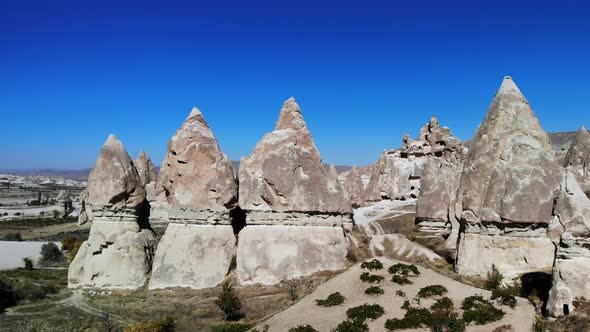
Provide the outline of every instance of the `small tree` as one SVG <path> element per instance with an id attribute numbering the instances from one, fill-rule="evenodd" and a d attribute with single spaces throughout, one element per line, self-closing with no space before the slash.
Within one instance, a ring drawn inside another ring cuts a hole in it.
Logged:
<path id="1" fill-rule="evenodd" d="M 30 258 L 26 257 L 22 259 L 24 260 L 23 261 L 25 266 L 26 271 L 27 270 L 33 270 L 34 268 L 33 262 Z"/>
<path id="2" fill-rule="evenodd" d="M 238 320 L 243 316 L 241 312 L 241 303 L 232 286 L 229 282 L 225 282 L 222 287 L 222 292 L 215 301 L 215 304 L 224 312 L 225 316 L 225 320 L 229 321 L 233 321 Z"/>
<path id="3" fill-rule="evenodd" d="M 492 265 L 490 271 L 488 271 L 487 275 L 487 279 L 485 283 L 485 287 L 489 290 L 499 289 L 502 284 L 504 277 L 501 272 L 497 269 L 495 265 Z"/>
<path id="4" fill-rule="evenodd" d="M 45 263 L 50 263 L 59 262 L 63 260 L 63 256 L 61 252 L 56 244 L 52 242 L 50 242 L 41 246 L 41 261 Z"/>

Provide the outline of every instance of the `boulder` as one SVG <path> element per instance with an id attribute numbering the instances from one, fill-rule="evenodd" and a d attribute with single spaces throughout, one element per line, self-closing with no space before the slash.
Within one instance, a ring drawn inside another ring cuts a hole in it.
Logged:
<path id="1" fill-rule="evenodd" d="M 462 225 L 457 254 L 456 269 L 460 274 L 485 276 L 493 262 L 504 275 L 512 277 L 520 273 L 551 269 L 551 259 L 554 247 L 547 235 L 547 227 L 552 218 L 553 200 L 560 183 L 560 167 L 555 161 L 549 139 L 527 101 L 511 78 L 506 76 L 473 140 L 464 166 L 458 193 L 457 214 Z"/>
<path id="2" fill-rule="evenodd" d="M 346 260 L 347 244 L 343 226 L 351 223 L 351 206 L 342 193 L 341 187 L 335 179 L 334 174 L 330 176 L 323 163 L 296 101 L 291 97 L 284 104 L 274 131 L 264 136 L 250 156 L 241 159 L 240 168 L 239 204 L 246 214 L 246 226 L 239 234 L 237 257 L 237 275 L 241 284 L 274 284 L 284 280 L 307 275 L 323 270 L 337 270 L 343 268 Z"/>
<path id="3" fill-rule="evenodd" d="M 149 183 L 157 181 L 157 174 L 154 166 L 149 156 L 146 152 L 142 150 L 136 158 L 134 163 L 138 172 L 140 179 L 141 184 L 145 187 Z"/>
<path id="4" fill-rule="evenodd" d="M 161 168 L 157 184 L 151 183 L 147 188 L 151 209 L 150 218 L 157 220 L 156 224 L 168 223 L 157 250 L 149 289 L 155 289 L 173 287 L 187 287 L 196 289 L 213 287 L 223 281 L 235 252 L 236 240 L 232 226 L 232 214 L 237 204 L 237 183 L 232 163 L 220 149 L 216 139 L 199 109 L 195 107 L 168 144 L 168 150 Z"/>
<path id="5" fill-rule="evenodd" d="M 81 246 L 68 271 L 68 288 L 86 287 L 117 289 L 137 289 L 144 286 L 150 273 L 155 243 L 155 238 L 147 220 L 141 218 L 146 207 L 145 193 L 137 171 L 123 145 L 114 135 L 110 135 L 100 152 L 96 163 L 88 178 L 88 188 L 83 194 L 83 212 L 86 220 L 92 221 L 89 238 Z"/>
<path id="6" fill-rule="evenodd" d="M 577 175 L 571 166 L 564 175 L 560 192 L 555 205 L 555 216 L 552 222 L 550 234 L 557 247 L 553 269 L 553 281 L 547 305 L 548 313 L 554 317 L 571 313 L 575 310 L 574 301 L 584 298 L 590 299 L 590 201 L 576 180 Z"/>
<path id="7" fill-rule="evenodd" d="M 579 184 L 586 196 L 590 197 L 590 134 L 582 125 L 577 133 L 574 141 L 567 152 L 564 159 L 564 167 L 568 167 L 575 176 Z"/>

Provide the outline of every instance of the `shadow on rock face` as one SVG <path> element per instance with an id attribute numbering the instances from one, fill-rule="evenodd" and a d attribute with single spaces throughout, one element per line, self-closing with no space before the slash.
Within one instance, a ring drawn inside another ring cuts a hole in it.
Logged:
<path id="1" fill-rule="evenodd" d="M 549 294 L 552 284 L 552 278 L 551 274 L 542 272 L 533 272 L 522 275 L 520 279 L 521 283 L 521 295 L 528 298 L 535 297 L 542 302 L 541 312 L 543 316 L 547 317 L 547 305 Z"/>

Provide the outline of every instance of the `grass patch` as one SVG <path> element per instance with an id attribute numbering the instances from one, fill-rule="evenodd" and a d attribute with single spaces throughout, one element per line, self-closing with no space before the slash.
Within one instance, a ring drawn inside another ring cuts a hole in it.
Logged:
<path id="1" fill-rule="evenodd" d="M 324 307 L 330 307 L 340 305 L 344 303 L 345 299 L 345 297 L 340 293 L 338 292 L 330 294 L 326 299 L 316 299 L 316 305 Z"/>

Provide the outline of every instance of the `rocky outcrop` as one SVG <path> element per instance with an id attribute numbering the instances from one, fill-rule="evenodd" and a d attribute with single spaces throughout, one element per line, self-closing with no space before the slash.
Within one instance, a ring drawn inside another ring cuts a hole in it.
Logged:
<path id="1" fill-rule="evenodd" d="M 92 221 L 89 238 L 81 246 L 77 255 L 70 265 L 68 273 L 68 284 L 69 288 L 88 287 L 115 289 L 136 289 L 144 286 L 150 273 L 155 241 L 155 237 L 146 220 L 141 218 L 146 207 L 145 192 L 134 164 L 122 144 L 114 135 L 110 135 L 100 152 L 95 165 L 89 176 L 87 189 L 83 195 L 83 218 L 81 213 L 81 223 Z"/>
<path id="2" fill-rule="evenodd" d="M 287 278 L 309 275 L 322 270 L 335 270 L 344 268 L 347 244 L 344 234 L 343 225 L 350 223 L 352 210 L 349 202 L 345 198 L 339 185 L 331 180 L 304 120 L 299 107 L 294 99 L 290 98 L 284 104 L 274 131 L 265 135 L 255 148 L 251 155 L 242 159 L 240 165 L 239 205 L 246 213 L 246 227 L 240 232 L 237 259 L 238 280 L 243 284 L 252 284 L 256 283 L 271 284 Z M 329 254 L 322 257 L 313 257 L 329 248 Z"/>
<path id="3" fill-rule="evenodd" d="M 560 182 L 560 168 L 554 160 L 552 148 L 547 136 L 525 98 L 510 77 L 506 76 L 473 140 L 464 166 L 458 193 L 458 215 L 462 224 L 457 253 L 456 270 L 463 275 L 485 275 L 493 263 L 507 276 L 513 277 L 521 273 L 543 270 L 552 267 L 554 247 L 547 234 L 547 227 L 552 218 L 553 201 Z"/>
<path id="4" fill-rule="evenodd" d="M 64 218 L 68 216 L 71 211 L 73 211 L 73 202 L 71 196 L 64 190 L 60 190 L 56 198 L 58 210 L 57 210 L 62 218 Z"/>
<path id="5" fill-rule="evenodd" d="M 548 313 L 555 317 L 575 311 L 574 301 L 583 298 L 590 299 L 590 240 L 590 202 L 578 183 L 574 171 L 570 168 L 564 175 L 561 185 L 560 192 L 555 205 L 555 215 L 550 227 L 549 233 L 557 247 L 553 269 L 553 284 L 549 296 L 547 307 Z"/>
<path id="6" fill-rule="evenodd" d="M 157 181 L 157 174 L 154 166 L 150 158 L 146 152 L 142 150 L 136 158 L 134 163 L 139 175 L 141 184 L 145 187 L 149 183 Z"/>
<path id="7" fill-rule="evenodd" d="M 564 158 L 564 167 L 568 167 L 576 179 L 586 196 L 590 197 L 590 133 L 582 126 L 576 134 L 575 139 Z"/>
<path id="8" fill-rule="evenodd" d="M 365 189 L 363 185 L 360 172 L 354 164 L 350 171 L 343 175 L 343 180 L 342 184 L 343 192 L 345 196 L 355 208 L 359 207 L 363 204 L 364 198 L 364 193 Z"/>
<path id="9" fill-rule="evenodd" d="M 420 137 L 422 141 L 428 143 L 423 145 L 422 150 L 427 150 L 428 159 L 420 180 L 420 194 L 418 198 L 416 209 L 416 225 L 421 232 L 435 236 L 443 236 L 446 240 L 446 248 L 449 254 L 454 257 L 459 228 L 459 223 L 455 211 L 456 198 L 465 158 L 467 152 L 460 140 L 453 135 L 447 127 L 441 127 L 436 117 L 432 116 L 431 120 L 421 131 Z"/>
<path id="10" fill-rule="evenodd" d="M 157 185 L 149 188 L 152 211 L 160 216 L 165 215 L 170 223 L 160 241 L 155 258 L 149 289 L 173 287 L 183 287 L 200 288 L 212 287 L 222 282 L 229 268 L 235 249 L 236 241 L 231 224 L 231 214 L 237 203 L 237 183 L 231 162 L 220 149 L 216 139 L 198 108 L 195 107 L 168 144 L 168 150 L 161 168 Z"/>

